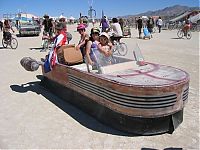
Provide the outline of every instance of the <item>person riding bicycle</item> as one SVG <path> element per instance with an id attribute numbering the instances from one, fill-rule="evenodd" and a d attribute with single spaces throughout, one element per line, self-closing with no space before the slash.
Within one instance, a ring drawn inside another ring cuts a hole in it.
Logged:
<path id="1" fill-rule="evenodd" d="M 110 28 L 112 31 L 112 36 L 110 37 L 112 44 L 114 40 L 120 40 L 120 39 L 123 35 L 123 33 L 120 25 L 117 18 L 112 18 L 112 22 L 113 22 L 110 27 Z"/>
<path id="2" fill-rule="evenodd" d="M 189 19 L 188 18 L 185 22 L 184 27 L 183 25 L 182 31 L 184 32 L 184 36 L 186 36 L 191 26 Z"/>
<path id="3" fill-rule="evenodd" d="M 44 31 L 48 33 L 49 33 L 49 34 L 52 38 L 53 30 L 53 20 L 49 18 L 50 17 L 46 14 L 43 16 L 45 19 L 42 24 L 43 26 L 44 24 Z"/>
<path id="4" fill-rule="evenodd" d="M 12 30 L 14 34 L 14 31 L 9 21 L 7 20 L 4 21 L 3 30 L 3 37 L 5 40 L 6 41 L 10 40 L 11 36 L 10 30 Z"/>

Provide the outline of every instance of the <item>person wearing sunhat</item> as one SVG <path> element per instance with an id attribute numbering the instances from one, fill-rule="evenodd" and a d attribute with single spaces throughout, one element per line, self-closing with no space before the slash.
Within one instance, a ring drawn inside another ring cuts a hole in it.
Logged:
<path id="1" fill-rule="evenodd" d="M 100 30 L 97 28 L 95 27 L 91 29 L 91 32 L 89 40 L 86 44 L 86 48 L 85 61 L 89 62 L 87 63 L 93 66 L 96 64 L 96 60 L 95 57 L 98 57 L 99 53 L 98 49 L 99 39 Z"/>
<path id="2" fill-rule="evenodd" d="M 111 56 L 112 54 L 112 48 L 113 46 L 111 42 L 110 43 L 110 38 L 108 34 L 109 33 L 103 32 L 102 32 L 99 37 L 99 42 L 101 43 L 98 44 L 98 48 L 101 53 L 102 53 L 107 57 Z"/>
<path id="3" fill-rule="evenodd" d="M 67 25 L 66 18 L 65 17 L 61 17 L 60 19 L 59 17 L 59 22 L 62 23 L 64 28 L 65 32 L 67 32 Z"/>
<path id="4" fill-rule="evenodd" d="M 102 32 L 99 37 L 99 38 L 100 43 L 98 45 L 98 49 L 101 53 L 103 55 L 100 55 L 101 59 L 101 66 L 104 66 L 112 64 L 112 48 L 113 46 L 111 42 L 110 43 L 110 38 L 108 34 L 106 32 Z"/>
<path id="5" fill-rule="evenodd" d="M 43 21 L 42 25 L 44 25 L 44 30 L 47 34 L 48 32 L 50 36 L 52 36 L 53 24 L 53 23 L 52 19 L 49 19 L 49 15 L 46 14 L 42 17 L 44 17 L 44 21 Z"/>

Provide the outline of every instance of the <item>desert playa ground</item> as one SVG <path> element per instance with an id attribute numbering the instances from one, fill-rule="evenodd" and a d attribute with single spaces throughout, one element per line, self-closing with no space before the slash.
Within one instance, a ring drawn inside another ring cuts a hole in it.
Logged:
<path id="1" fill-rule="evenodd" d="M 1 70 L 0 77 L 0 125 L 0 149 L 15 148 L 25 149 L 34 148 L 45 148 L 49 149 L 56 148 L 87 149 L 85 148 L 96 149 L 143 149 L 143 150 L 152 148 L 157 149 L 175 148 L 192 149 L 199 149 L 199 32 L 192 32 L 192 39 L 178 39 L 176 34 L 177 30 L 170 31 L 164 30 L 160 33 L 154 33 L 151 40 L 137 39 L 138 33 L 136 29 L 131 28 L 132 38 L 127 38 L 121 39 L 127 44 L 129 51 L 126 57 L 134 57 L 132 52 L 137 42 L 140 47 L 146 61 L 156 63 L 177 67 L 188 72 L 190 76 L 190 89 L 188 102 L 184 110 L 184 119 L 182 124 L 177 128 L 173 134 L 166 134 L 150 136 L 134 136 L 113 129 L 98 122 L 94 118 L 83 112 L 74 106 L 60 99 L 39 85 L 41 76 L 41 69 L 35 72 L 28 72 L 24 70 L 19 63 L 21 58 L 25 56 L 29 56 L 33 58 L 38 59 L 45 56 L 48 52 L 40 52 L 41 42 L 41 35 L 38 37 L 17 37 L 19 44 L 17 50 L 8 49 L 4 49 L 0 43 Z M 79 39 L 79 35 L 76 31 L 76 25 L 68 25 L 68 30 L 73 36 L 71 43 L 77 43 Z M 2 32 L 0 32 L 0 41 L 2 38 Z"/>

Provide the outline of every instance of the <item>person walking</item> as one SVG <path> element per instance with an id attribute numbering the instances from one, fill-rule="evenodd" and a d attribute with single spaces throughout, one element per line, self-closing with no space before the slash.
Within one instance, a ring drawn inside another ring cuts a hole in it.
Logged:
<path id="1" fill-rule="evenodd" d="M 102 32 L 107 32 L 108 27 L 109 29 L 109 24 L 106 16 L 104 16 L 101 20 L 100 25 L 102 28 Z"/>
<path id="2" fill-rule="evenodd" d="M 152 34 L 154 26 L 154 21 L 152 17 L 149 17 L 148 21 L 147 19 L 147 28 L 151 36 L 152 39 Z"/>
<path id="3" fill-rule="evenodd" d="M 0 21 L 0 26 L 1 32 L 3 29 L 3 23 L 4 22 Z"/>
<path id="4" fill-rule="evenodd" d="M 159 19 L 157 21 L 158 28 L 159 30 L 159 34 L 161 32 L 161 28 L 163 24 L 163 22 L 160 16 Z"/>
<path id="5" fill-rule="evenodd" d="M 139 38 L 142 38 L 141 35 L 142 32 L 141 31 L 143 26 L 143 22 L 140 16 L 137 21 L 137 26 L 139 34 Z"/>

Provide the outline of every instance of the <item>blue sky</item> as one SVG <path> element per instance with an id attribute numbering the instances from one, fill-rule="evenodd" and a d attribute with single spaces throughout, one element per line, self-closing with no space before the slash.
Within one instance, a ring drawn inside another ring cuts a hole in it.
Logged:
<path id="1" fill-rule="evenodd" d="M 31 13 L 37 16 L 42 16 L 46 13 L 50 15 L 51 16 L 60 16 L 63 12 L 64 16 L 68 17 L 72 15 L 76 18 L 79 17 L 80 12 L 84 15 L 88 15 L 89 4 L 93 2 L 92 6 L 96 10 L 97 16 L 97 17 L 101 17 L 101 12 L 103 9 L 106 16 L 110 17 L 136 14 L 152 10 L 152 11 L 175 5 L 194 6 L 199 6 L 199 0 L 69 0 L 15 0 L 1 0 L 0 3 L 0 18 L 2 18 L 2 15 L 6 13 L 16 13 L 20 10 L 24 12 Z"/>

